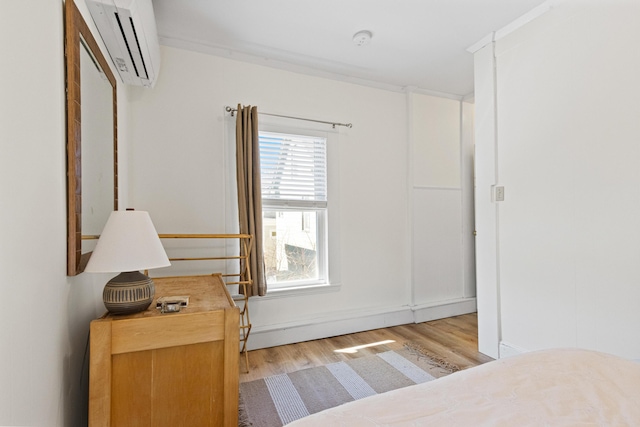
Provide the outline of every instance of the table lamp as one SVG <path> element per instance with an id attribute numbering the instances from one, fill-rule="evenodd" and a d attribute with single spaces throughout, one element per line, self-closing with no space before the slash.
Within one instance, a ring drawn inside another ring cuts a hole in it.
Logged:
<path id="1" fill-rule="evenodd" d="M 148 213 L 144 211 L 127 210 L 112 212 L 107 222 L 85 269 L 86 272 L 105 273 L 121 272 L 106 284 L 103 293 L 103 301 L 108 311 L 115 314 L 130 314 L 146 310 L 153 300 L 155 292 L 153 280 L 138 270 L 171 266 L 168 258 Z"/>

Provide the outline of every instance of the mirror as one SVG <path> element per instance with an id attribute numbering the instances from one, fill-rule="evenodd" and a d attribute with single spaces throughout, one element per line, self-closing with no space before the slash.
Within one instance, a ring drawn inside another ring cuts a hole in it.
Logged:
<path id="1" fill-rule="evenodd" d="M 66 0 L 65 5 L 65 42 L 67 97 L 67 248 L 67 275 L 76 275 L 82 272 L 91 254 L 92 249 L 111 211 L 118 209 L 117 186 L 117 114 L 116 80 L 89 29 L 73 0 Z"/>
<path id="2" fill-rule="evenodd" d="M 88 239 L 84 236 L 96 236 L 100 235 L 113 208 L 114 170 L 114 152 L 113 148 L 114 134 L 112 115 L 112 87 L 99 65 L 92 56 L 90 51 L 81 38 L 80 57 L 80 68 L 82 103 L 81 108 L 81 129 L 82 145 L 81 150 L 82 204 L 81 209 L 82 229 L 81 254 L 92 252 L 98 239 Z"/>

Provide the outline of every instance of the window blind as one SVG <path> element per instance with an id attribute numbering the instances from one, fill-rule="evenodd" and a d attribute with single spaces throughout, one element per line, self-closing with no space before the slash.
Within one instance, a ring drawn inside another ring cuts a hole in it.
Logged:
<path id="1" fill-rule="evenodd" d="M 294 201 L 299 205 L 305 201 L 312 202 L 311 206 L 326 207 L 327 195 L 326 138 L 264 132 L 260 132 L 259 139 L 262 197 L 264 202 L 273 201 Z"/>

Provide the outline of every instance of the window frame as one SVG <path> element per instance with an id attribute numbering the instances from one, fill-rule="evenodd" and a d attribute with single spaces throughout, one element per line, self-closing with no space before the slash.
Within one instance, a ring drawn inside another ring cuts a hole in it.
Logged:
<path id="1" fill-rule="evenodd" d="M 318 277 L 314 279 L 285 281 L 272 283 L 267 282 L 267 292 L 281 292 L 330 286 L 329 249 L 329 226 L 328 222 L 330 201 L 329 178 L 329 138 L 326 132 L 320 132 L 311 130 L 286 128 L 278 126 L 277 128 L 259 128 L 259 135 L 267 133 L 324 139 L 325 153 L 326 201 L 281 199 L 262 199 L 262 216 L 267 211 L 316 212 L 316 265 Z"/>
<path id="2" fill-rule="evenodd" d="M 338 153 L 339 129 L 329 129 L 321 125 L 305 123 L 300 126 L 293 126 L 291 120 L 268 116 L 260 117 L 259 132 L 268 132 L 298 135 L 305 135 L 326 138 L 327 184 L 327 198 L 324 236 L 326 248 L 322 253 L 325 257 L 326 275 L 324 283 L 306 284 L 293 284 L 283 287 L 267 286 L 267 294 L 261 299 L 284 298 L 291 296 L 312 295 L 339 291 L 341 286 L 340 227 L 340 206 L 338 178 L 340 173 L 340 165 Z"/>

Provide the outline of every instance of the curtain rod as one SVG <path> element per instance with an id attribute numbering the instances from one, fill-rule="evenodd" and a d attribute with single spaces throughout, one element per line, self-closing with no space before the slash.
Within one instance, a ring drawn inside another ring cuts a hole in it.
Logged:
<path id="1" fill-rule="evenodd" d="M 335 129 L 336 126 L 344 126 L 351 129 L 353 125 L 350 123 L 345 124 L 336 122 L 323 121 L 319 120 L 304 118 L 290 116 L 274 114 L 266 113 L 259 112 L 259 114 L 276 117 L 307 121 L 325 124 L 330 124 Z M 233 117 L 237 109 L 229 106 L 225 107 L 226 112 L 230 112 L 232 117 Z"/>

